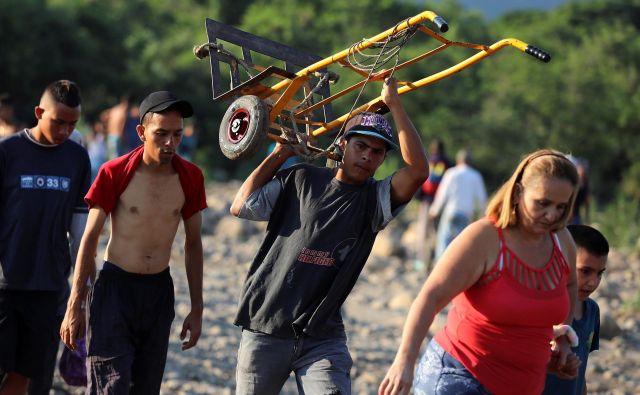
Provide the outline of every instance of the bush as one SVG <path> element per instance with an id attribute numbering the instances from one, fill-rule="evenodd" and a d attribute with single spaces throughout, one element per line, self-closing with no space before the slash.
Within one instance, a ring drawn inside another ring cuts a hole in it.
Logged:
<path id="1" fill-rule="evenodd" d="M 615 199 L 601 210 L 596 210 L 593 215 L 594 222 L 598 228 L 605 236 L 612 247 L 620 248 L 632 252 L 640 252 L 640 198 L 633 198 L 629 197 L 624 194 L 618 194 L 617 198 Z M 640 303 L 640 296 L 638 302 Z"/>
<path id="2" fill-rule="evenodd" d="M 637 312 L 640 312 L 640 290 L 637 290 L 635 296 L 629 300 L 625 300 L 623 305 L 625 309 Z"/>

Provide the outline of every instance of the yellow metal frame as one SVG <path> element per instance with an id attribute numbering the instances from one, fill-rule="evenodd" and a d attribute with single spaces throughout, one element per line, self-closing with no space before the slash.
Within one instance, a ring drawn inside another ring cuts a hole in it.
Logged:
<path id="1" fill-rule="evenodd" d="M 273 103 L 269 111 L 269 123 L 276 128 L 275 122 L 284 109 L 290 109 L 296 107 L 300 102 L 293 99 L 295 95 L 302 86 L 308 88 L 308 83 L 311 78 L 329 66 L 337 63 L 365 77 L 369 76 L 360 70 L 353 68 L 346 60 L 350 55 L 384 41 L 390 36 L 410 27 L 416 26 L 419 31 L 441 42 L 441 45 L 414 58 L 397 65 L 395 71 L 404 68 L 453 46 L 474 49 L 479 52 L 448 68 L 413 82 L 399 81 L 398 93 L 402 95 L 434 83 L 453 75 L 475 64 L 508 46 L 512 46 L 524 52 L 530 52 L 530 46 L 523 41 L 513 38 L 503 39 L 491 45 L 474 44 L 449 40 L 422 24 L 428 21 L 432 22 L 439 16 L 431 11 L 424 11 L 375 36 L 360 42 L 355 46 L 344 50 L 311 65 L 295 73 L 295 77 L 291 79 L 285 78 L 274 85 L 261 90 L 258 96 L 262 99 L 269 99 Z M 298 109 L 294 114 L 296 123 L 317 126 L 309 133 L 315 137 L 323 135 L 341 126 L 350 114 L 345 114 L 329 122 L 311 122 L 304 118 L 309 116 L 314 110 L 334 100 L 363 86 L 368 80 L 363 80 L 310 106 Z M 376 111 L 385 106 L 380 96 L 352 110 L 351 115 L 366 111 Z M 370 80 L 382 80 L 390 74 L 392 70 L 385 70 L 374 74 Z M 284 141 L 280 136 L 268 133 L 269 138 L 276 141 Z"/>

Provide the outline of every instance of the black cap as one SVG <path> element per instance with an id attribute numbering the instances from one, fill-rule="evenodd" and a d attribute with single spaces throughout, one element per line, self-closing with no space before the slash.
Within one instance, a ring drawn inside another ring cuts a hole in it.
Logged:
<path id="1" fill-rule="evenodd" d="M 184 100 L 179 99 L 172 93 L 168 91 L 158 91 L 150 94 L 144 99 L 140 105 L 140 123 L 148 112 L 158 113 L 170 109 L 179 111 L 184 119 L 193 115 L 193 109 L 190 103 Z"/>

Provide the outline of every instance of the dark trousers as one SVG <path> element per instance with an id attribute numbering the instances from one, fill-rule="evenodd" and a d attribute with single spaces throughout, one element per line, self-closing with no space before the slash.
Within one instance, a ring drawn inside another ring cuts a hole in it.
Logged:
<path id="1" fill-rule="evenodd" d="M 155 394 L 159 393 L 165 366 L 171 324 L 174 318 L 174 297 L 173 284 L 168 268 L 160 273 L 147 275 L 127 272 L 106 261 L 90 294 L 89 321 L 87 340 L 89 367 L 88 394 Z"/>
<path id="2" fill-rule="evenodd" d="M 56 315 L 58 291 L 52 291 L 10 290 L 2 289 L 0 293 L 0 371 L 17 373 L 28 377 L 41 379 L 47 371 L 47 363 L 43 358 L 50 354 L 50 348 L 57 342 L 59 326 Z"/>

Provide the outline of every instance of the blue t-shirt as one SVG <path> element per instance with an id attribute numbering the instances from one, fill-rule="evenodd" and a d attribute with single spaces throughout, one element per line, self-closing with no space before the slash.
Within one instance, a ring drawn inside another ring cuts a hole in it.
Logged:
<path id="1" fill-rule="evenodd" d="M 548 373 L 543 394 L 544 395 L 570 395 L 574 394 L 578 395 L 582 394 L 582 389 L 585 382 L 585 375 L 588 357 L 589 353 L 599 349 L 599 338 L 600 316 L 599 308 L 596 302 L 589 298 L 583 302 L 583 317 L 579 320 L 573 320 L 572 325 L 579 338 L 579 345 L 571 350 L 578 355 L 581 361 L 578 376 L 572 380 L 567 380 L 563 379 Z"/>
<path id="2" fill-rule="evenodd" d="M 71 219 L 74 212 L 87 213 L 87 207 L 83 199 L 89 187 L 91 170 L 88 155 L 85 149 L 78 144 L 69 140 L 55 146 L 42 145 L 33 140 L 26 129 L 0 141 L 0 289 L 56 291 L 64 289 L 71 268 L 70 248 L 67 234 L 70 229 Z"/>

